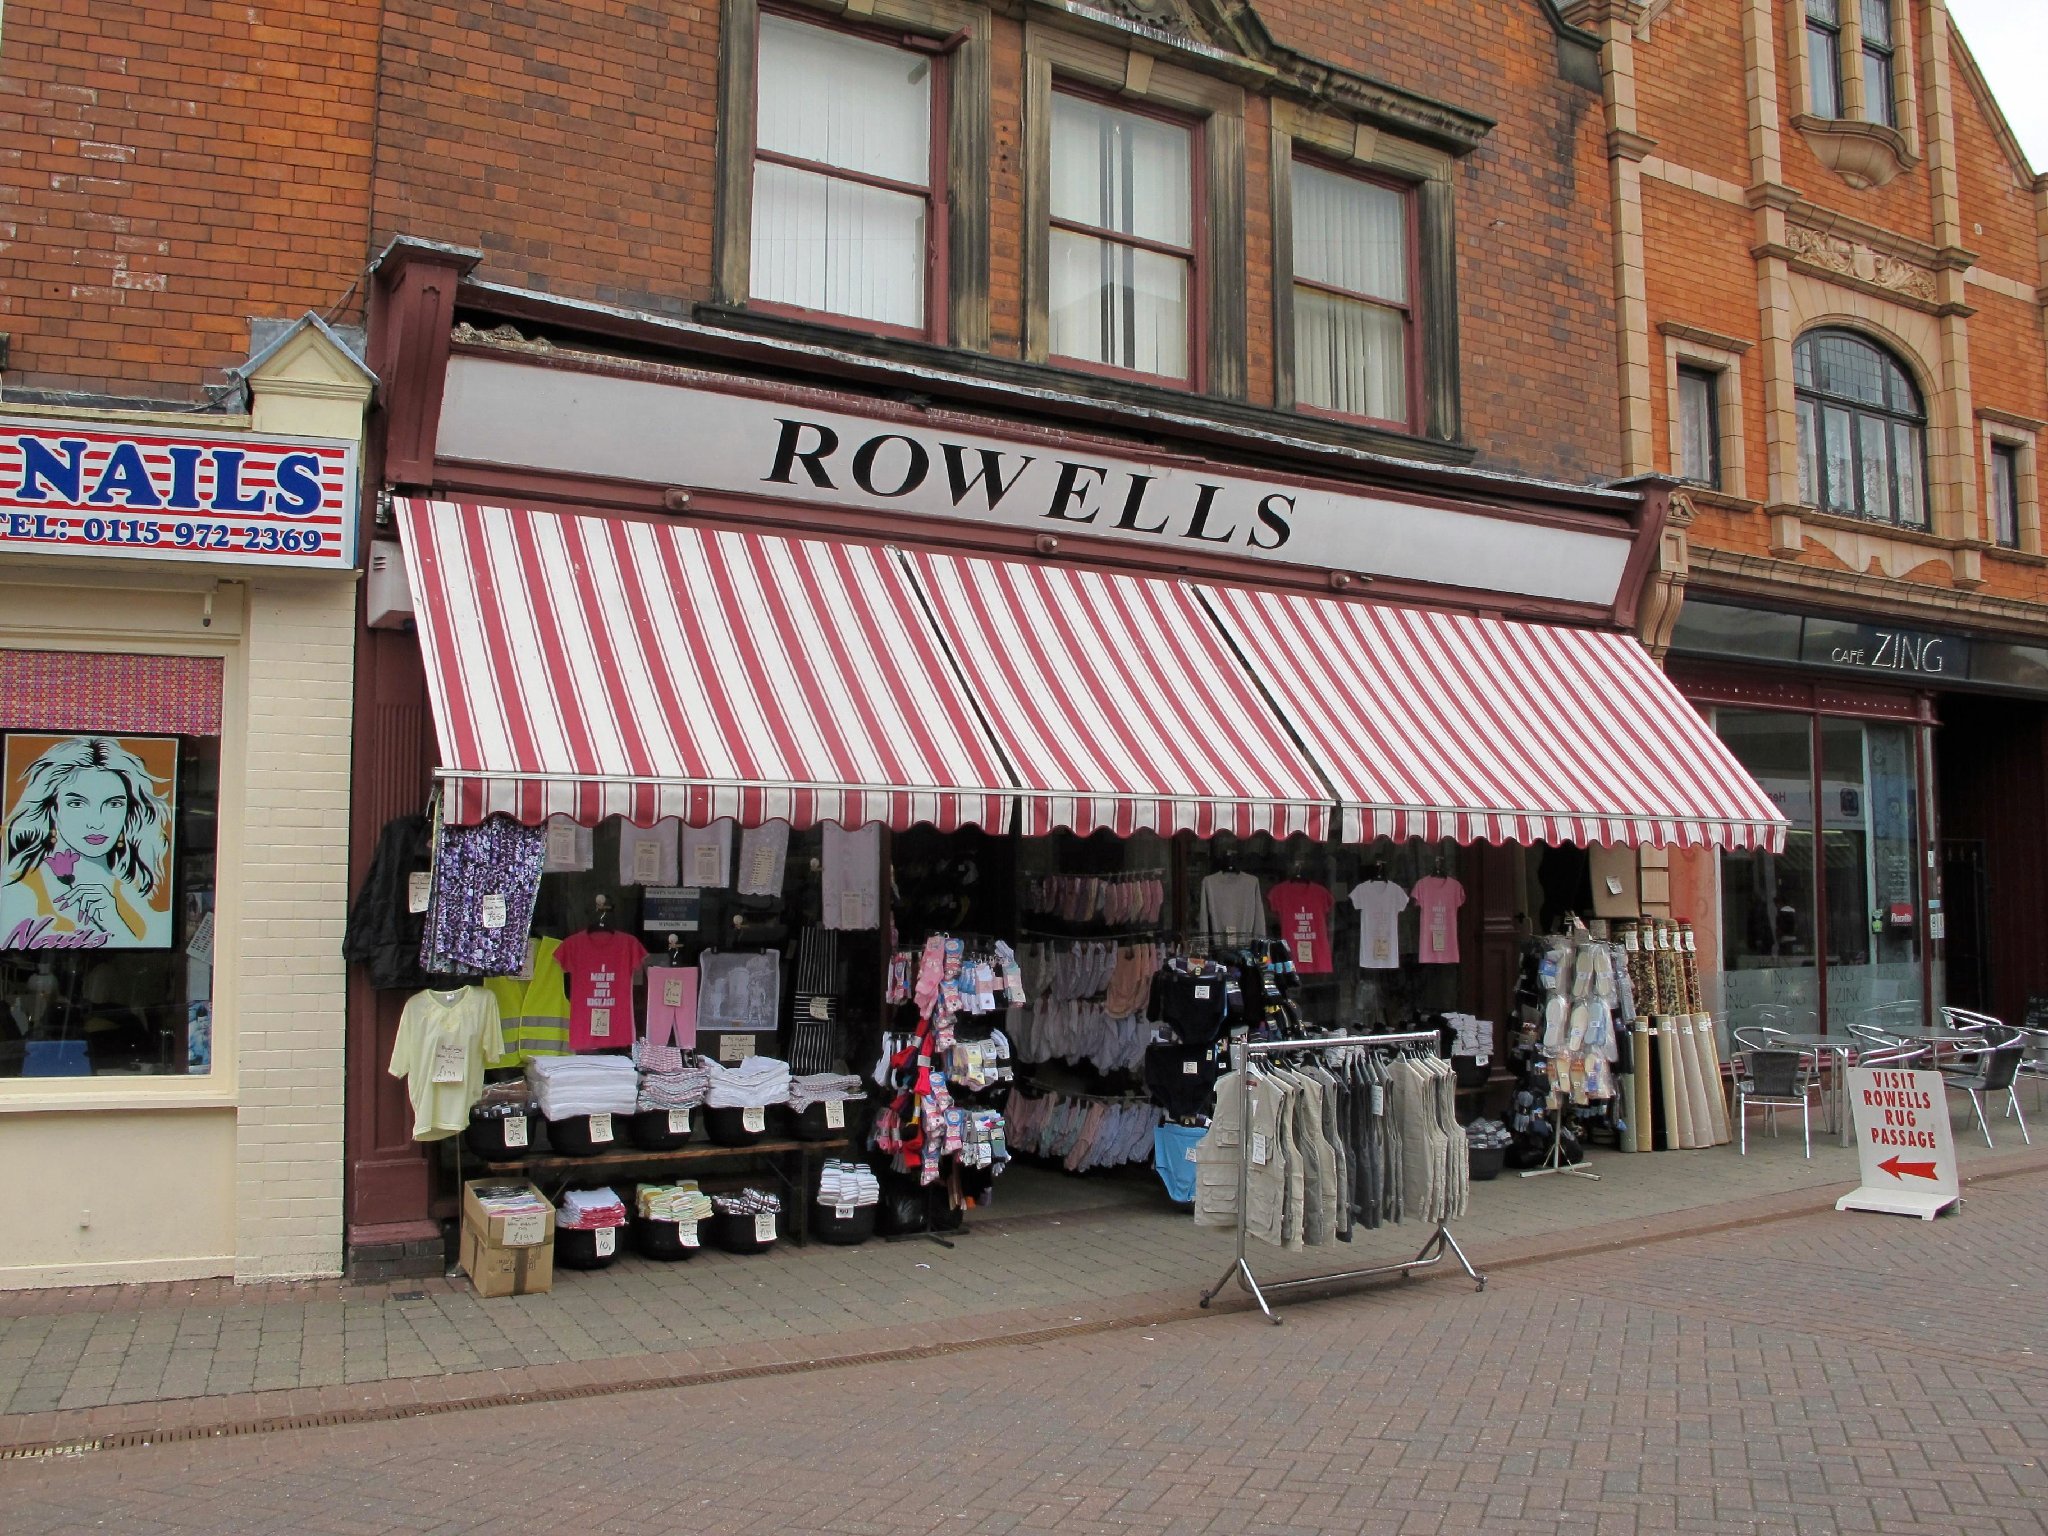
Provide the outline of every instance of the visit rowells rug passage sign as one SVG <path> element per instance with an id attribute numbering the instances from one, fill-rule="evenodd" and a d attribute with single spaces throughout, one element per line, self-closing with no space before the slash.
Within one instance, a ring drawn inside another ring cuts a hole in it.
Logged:
<path id="1" fill-rule="evenodd" d="M 177 560 L 229 565 L 348 570 L 355 564 L 357 467 L 355 446 L 345 441 L 164 428 L 133 430 L 109 423 L 0 416 L 0 552 Z"/>
<path id="2" fill-rule="evenodd" d="M 1938 1072 L 1906 1070 L 1851 1068 L 1846 1079 L 1859 1155 L 1862 1185 L 1836 1202 L 1837 1210 L 1863 1210 L 1912 1215 L 1928 1220 L 1961 1202 L 1946 1088 Z"/>

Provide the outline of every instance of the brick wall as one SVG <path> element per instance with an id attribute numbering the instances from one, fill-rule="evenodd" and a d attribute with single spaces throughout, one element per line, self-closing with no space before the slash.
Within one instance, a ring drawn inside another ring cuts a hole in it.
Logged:
<path id="1" fill-rule="evenodd" d="M 346 917 L 355 592 L 350 582 L 252 582 L 246 656 L 248 726 L 238 967 L 239 1093 L 236 1200 L 238 1279 L 265 1279 L 338 1273 L 342 1247 L 345 975 L 339 951 Z"/>
<path id="2" fill-rule="evenodd" d="M 388 12 L 376 182 L 377 239 L 402 233 L 482 247 L 485 278 L 669 314 L 711 295 L 718 5 L 663 9 L 624 3 L 502 5 L 493 0 L 393 0 Z M 1500 124 L 1458 173 L 1465 424 L 1485 463 L 1574 480 L 1599 479 L 1616 470 L 1613 314 L 1599 96 L 1558 78 L 1554 36 L 1536 0 L 1473 8 L 1331 0 L 1269 0 L 1259 9 L 1282 42 L 1496 118 Z M 998 16 L 993 37 L 991 324 L 994 351 L 1014 356 L 1021 349 L 1021 24 Z M 1254 103 L 1247 120 L 1248 297 L 1252 398 L 1272 398 L 1269 166 L 1264 108 Z"/>
<path id="3" fill-rule="evenodd" d="M 97 398 L 193 402 L 248 352 L 248 315 L 292 315 L 339 300 L 365 261 L 377 29 L 375 0 L 143 3 L 139 0 L 14 0 L 5 7 L 5 54 L 0 63 L 0 222 L 9 279 L 0 289 L 0 327 L 13 336 L 6 391 L 75 392 Z"/>

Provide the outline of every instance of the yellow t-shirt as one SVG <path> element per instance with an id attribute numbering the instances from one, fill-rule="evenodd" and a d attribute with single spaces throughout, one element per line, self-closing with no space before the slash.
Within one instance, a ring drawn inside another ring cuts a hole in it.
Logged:
<path id="1" fill-rule="evenodd" d="M 391 1076 L 405 1078 L 414 1111 L 415 1140 L 438 1140 L 462 1131 L 481 1092 L 484 1060 L 504 1055 L 498 1003 L 484 987 L 467 986 L 454 993 L 423 991 L 409 999 L 403 1011 L 389 1067 Z"/>

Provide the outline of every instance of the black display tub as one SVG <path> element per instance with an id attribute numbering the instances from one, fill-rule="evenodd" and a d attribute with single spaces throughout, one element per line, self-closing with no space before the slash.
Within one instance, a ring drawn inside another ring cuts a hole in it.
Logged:
<path id="1" fill-rule="evenodd" d="M 582 1270 L 594 1270 L 609 1267 L 617 1258 L 622 1242 L 623 1234 L 620 1228 L 573 1229 L 557 1225 L 555 1239 L 555 1267 Z"/>

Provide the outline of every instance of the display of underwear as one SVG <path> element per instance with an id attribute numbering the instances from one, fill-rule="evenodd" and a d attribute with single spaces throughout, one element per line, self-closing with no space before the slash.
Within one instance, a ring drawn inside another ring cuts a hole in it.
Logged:
<path id="1" fill-rule="evenodd" d="M 1120 928 L 1149 927 L 1160 922 L 1167 892 L 1164 870 L 1140 870 L 1108 875 L 1050 874 L 1028 878 L 1020 892 L 1020 906 L 1025 913 L 1053 917 L 1070 924 L 1101 924 Z"/>
<path id="2" fill-rule="evenodd" d="M 1138 1069 L 1151 1031 L 1144 1012 L 1162 951 L 1153 943 L 1120 945 L 1113 941 L 1079 940 L 1023 944 L 1017 956 L 1029 1002 L 1009 1026 L 1017 1059 L 1029 1062 L 1060 1060 L 1088 1064 L 1102 1072 Z"/>

